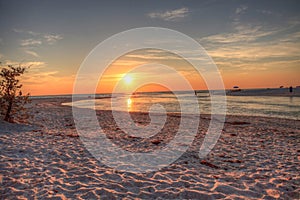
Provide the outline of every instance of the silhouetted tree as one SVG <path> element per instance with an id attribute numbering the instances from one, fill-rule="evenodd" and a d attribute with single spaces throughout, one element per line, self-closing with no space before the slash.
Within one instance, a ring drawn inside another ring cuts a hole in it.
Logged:
<path id="1" fill-rule="evenodd" d="M 29 98 L 30 94 L 23 95 L 21 90 L 22 86 L 20 83 L 19 77 L 23 75 L 28 68 L 29 67 L 24 67 L 20 65 L 17 67 L 12 66 L 14 65 L 9 65 L 1 69 L 0 76 L 0 113 L 1 117 L 3 117 L 5 121 L 12 122 L 19 121 L 23 121 L 29 118 L 29 116 L 26 111 L 25 104 L 29 102 Z"/>

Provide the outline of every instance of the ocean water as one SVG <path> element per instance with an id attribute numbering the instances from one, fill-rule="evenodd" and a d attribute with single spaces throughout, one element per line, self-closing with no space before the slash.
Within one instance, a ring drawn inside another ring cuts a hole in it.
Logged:
<path id="1" fill-rule="evenodd" d="M 151 112 L 160 112 L 164 111 L 170 113 L 198 113 L 194 110 L 197 103 L 200 114 L 211 114 L 211 98 L 208 92 L 203 91 L 198 93 L 197 94 L 195 103 L 194 93 L 190 92 L 180 92 L 178 95 L 180 102 L 174 94 L 165 92 L 145 93 L 134 94 L 130 95 L 124 94 L 120 94 L 116 95 L 111 98 L 101 98 L 104 97 L 108 97 L 108 95 L 98 95 L 99 98 L 95 99 L 91 98 L 84 100 L 74 102 L 74 106 L 82 108 L 89 108 L 101 110 L 112 110 L 136 112 L 148 112 L 151 108 Z M 226 114 L 232 115 L 251 116 L 259 116 L 294 119 L 300 120 L 300 97 L 284 97 L 262 96 L 226 96 Z M 214 106 L 218 106 L 219 101 L 216 97 Z M 185 105 L 184 110 L 180 109 L 182 108 L 181 104 Z M 65 105 L 72 105 L 72 103 L 65 103 Z M 225 114 L 220 112 L 216 114 Z"/>

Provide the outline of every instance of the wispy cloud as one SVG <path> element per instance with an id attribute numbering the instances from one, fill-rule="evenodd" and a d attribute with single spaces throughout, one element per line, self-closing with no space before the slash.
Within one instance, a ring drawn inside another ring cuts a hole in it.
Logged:
<path id="1" fill-rule="evenodd" d="M 200 38 L 199 42 L 205 47 L 209 54 L 224 73 L 232 72 L 249 73 L 249 71 L 262 71 L 286 68 L 294 69 L 300 63 L 300 31 L 295 31 L 298 23 L 289 23 L 289 19 L 286 26 L 274 26 L 268 25 L 258 22 L 254 23 L 242 18 L 245 13 L 249 11 L 247 6 L 239 6 L 234 12 L 232 16 L 232 30 L 228 32 L 212 35 Z M 266 11 L 260 11 L 262 14 L 269 15 L 274 13 Z"/>
<path id="2" fill-rule="evenodd" d="M 13 31 L 17 33 L 23 33 L 28 34 L 34 36 L 35 36 L 42 34 L 37 32 L 24 30 L 22 29 L 18 29 L 14 28 Z"/>
<path id="3" fill-rule="evenodd" d="M 273 12 L 269 10 L 257 10 L 257 12 L 267 15 L 269 15 L 273 14 Z"/>
<path id="4" fill-rule="evenodd" d="M 256 41 L 254 40 L 250 42 L 239 42 L 223 44 L 219 43 L 203 43 L 203 45 L 207 50 L 209 54 L 220 68 L 227 72 L 235 71 L 234 72 L 242 71 L 240 72 L 247 72 L 255 70 L 257 71 L 266 70 L 282 69 L 283 67 L 288 68 L 295 68 L 300 62 L 300 57 L 299 59 L 300 51 L 300 42 L 299 38 L 294 40 L 285 35 L 283 38 L 290 38 L 286 40 L 284 39 L 279 39 L 274 41 L 270 40 Z M 297 34 L 293 34 L 296 39 Z"/>
<path id="5" fill-rule="evenodd" d="M 13 31 L 16 33 L 24 33 L 25 31 L 21 29 L 14 28 Z"/>
<path id="6" fill-rule="evenodd" d="M 39 70 L 45 68 L 47 64 L 45 62 L 39 61 L 24 61 L 20 62 L 11 60 L 4 60 L 3 63 L 5 65 L 17 65 L 28 66 L 26 67 L 30 66 L 31 69 L 29 70 Z"/>
<path id="7" fill-rule="evenodd" d="M 21 29 L 14 29 L 12 30 L 16 33 L 20 33 L 27 36 L 27 39 L 22 39 L 20 45 L 23 46 L 34 46 L 43 44 L 47 44 L 51 45 L 58 41 L 59 40 L 63 39 L 63 36 L 59 34 L 51 33 L 41 33 L 33 31 L 29 31 Z"/>
<path id="8" fill-rule="evenodd" d="M 150 18 L 154 18 L 161 19 L 165 21 L 177 21 L 188 16 L 190 12 L 188 8 L 184 7 L 182 8 L 173 10 L 169 10 L 162 12 L 152 12 L 147 14 Z"/>
<path id="9" fill-rule="evenodd" d="M 39 57 L 39 55 L 35 52 L 31 50 L 25 50 L 25 54 L 26 53 L 35 57 Z"/>
<path id="10" fill-rule="evenodd" d="M 235 45 L 221 46 L 213 48 L 209 50 L 209 54 L 213 57 L 218 60 L 229 61 L 235 61 L 233 60 L 248 62 L 255 62 L 260 61 L 267 62 L 268 60 L 272 60 L 281 59 L 279 60 L 297 58 L 300 54 L 299 41 L 289 42 L 278 42 L 280 41 L 272 42 L 267 41 L 259 43 L 250 43 L 242 45 Z"/>
<path id="11" fill-rule="evenodd" d="M 263 27 L 258 25 L 254 26 L 255 25 L 238 25 L 234 27 L 235 31 L 231 33 L 226 33 L 213 35 L 201 38 L 200 41 L 201 42 L 211 43 L 220 44 L 234 43 L 241 42 L 248 42 L 255 41 L 263 37 L 271 35 L 279 31 L 275 29 L 271 30 L 263 30 Z"/>
<path id="12" fill-rule="evenodd" d="M 298 32 L 294 32 L 286 35 L 279 39 L 281 43 L 282 42 L 290 42 L 295 43 L 293 42 L 298 41 L 299 43 L 300 39 L 300 31 L 296 31 Z"/>
<path id="13" fill-rule="evenodd" d="M 45 84 L 54 81 L 60 81 L 58 77 L 56 77 L 59 72 L 57 71 L 37 71 L 33 73 L 30 69 L 30 73 L 25 74 L 22 78 L 22 83 L 23 81 L 24 85 L 30 88 L 34 88 L 36 86 L 41 84 Z"/>
<path id="14" fill-rule="evenodd" d="M 241 7 L 236 8 L 235 13 L 235 14 L 240 15 L 238 14 L 243 14 L 248 8 L 248 6 L 244 5 L 239 6 Z"/>
<path id="15" fill-rule="evenodd" d="M 64 38 L 63 37 L 63 36 L 59 34 L 51 33 L 41 33 L 29 30 L 17 29 L 13 29 L 13 32 L 20 34 L 22 38 L 27 38 L 25 39 L 21 39 L 19 43 L 23 52 L 34 57 L 39 57 L 39 55 L 37 52 L 38 48 L 43 45 L 52 45 L 56 43 L 58 41 Z M 1 44 L 1 39 L 0 42 Z"/>
<path id="16" fill-rule="evenodd" d="M 248 10 L 248 6 L 244 5 L 242 5 L 238 7 L 235 10 L 235 11 L 231 17 L 233 20 L 233 24 L 239 24 L 243 16 Z"/>
<path id="17" fill-rule="evenodd" d="M 181 60 L 182 58 L 173 54 L 167 53 L 163 51 L 153 52 L 146 51 L 141 54 L 142 53 L 133 54 L 129 54 L 124 57 L 127 58 L 132 59 L 149 60 L 153 61 L 156 60 Z"/>
<path id="18" fill-rule="evenodd" d="M 42 34 L 37 32 L 31 31 L 27 31 L 27 33 L 33 36 L 36 36 Z"/>
<path id="19" fill-rule="evenodd" d="M 42 43 L 42 41 L 37 39 L 31 39 L 33 38 L 29 39 L 21 40 L 21 41 L 20 45 L 24 47 L 27 46 L 35 46 L 43 44 Z"/>
<path id="20" fill-rule="evenodd" d="M 60 35 L 56 34 L 45 34 L 44 37 L 46 40 L 48 44 L 53 44 L 57 41 L 62 39 L 64 38 Z"/>
<path id="21" fill-rule="evenodd" d="M 47 64 L 46 62 L 38 61 L 26 61 L 20 62 L 12 60 L 4 60 L 3 64 L 6 65 L 20 65 L 30 67 L 27 74 L 26 72 L 22 77 L 22 83 L 24 83 L 24 86 L 29 88 L 33 88 L 40 85 L 40 84 L 51 83 L 54 81 L 60 81 L 64 80 L 56 76 L 60 73 L 58 71 L 50 70 L 47 69 Z"/>
<path id="22" fill-rule="evenodd" d="M 130 59 L 119 59 L 115 61 L 114 60 L 113 66 L 117 66 L 118 67 L 120 66 L 125 68 L 126 67 L 139 66 L 137 65 L 147 64 L 145 63 L 147 62 L 138 60 Z"/>

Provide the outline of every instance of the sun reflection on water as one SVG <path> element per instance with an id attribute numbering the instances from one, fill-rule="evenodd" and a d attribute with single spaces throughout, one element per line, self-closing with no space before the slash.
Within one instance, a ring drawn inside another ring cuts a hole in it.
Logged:
<path id="1" fill-rule="evenodd" d="M 128 98 L 127 101 L 127 107 L 129 111 L 131 110 L 132 102 L 131 98 Z"/>

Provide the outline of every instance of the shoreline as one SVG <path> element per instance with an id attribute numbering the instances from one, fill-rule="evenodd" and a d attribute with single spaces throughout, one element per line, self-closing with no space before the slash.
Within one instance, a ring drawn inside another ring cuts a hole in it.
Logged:
<path id="1" fill-rule="evenodd" d="M 282 115 L 270 116 L 266 115 L 268 114 L 261 113 L 257 113 L 257 112 L 253 114 L 249 113 L 245 114 L 241 113 L 232 113 L 228 114 L 227 112 L 226 116 L 230 116 L 249 117 L 262 117 L 278 119 L 296 120 L 300 120 L 300 118 L 296 116 L 298 115 L 292 116 Z M 64 106 L 72 107 L 72 98 L 63 98 L 66 100 L 61 104 L 68 104 L 66 105 L 61 105 Z M 135 110 L 133 111 L 129 111 L 129 113 L 142 113 L 146 114 L 149 112 L 143 111 Z M 168 116 L 173 114 L 177 115 L 182 113 L 180 112 L 168 112 Z M 110 111 L 112 110 L 106 109 L 97 109 L 94 111 Z M 193 113 L 186 112 L 182 114 L 189 115 L 196 115 Z M 114 111 L 118 112 L 128 112 L 121 109 L 117 110 Z M 202 112 L 204 113 L 200 113 L 200 115 L 210 115 L 212 114 L 208 113 Z M 90 100 L 88 99 L 81 99 L 79 98 L 74 102 L 84 100 Z M 154 112 L 157 114 L 162 114 L 164 113 Z M 218 115 L 225 115 L 223 114 L 215 114 Z M 292 96 L 291 98 L 293 98 Z M 50 98 L 49 100 L 51 100 Z M 77 108 L 79 108 L 78 106 Z"/>
<path id="2" fill-rule="evenodd" d="M 300 89 L 298 86 L 297 88 L 293 88 L 293 91 L 291 92 L 290 93 L 289 88 L 275 88 L 257 89 L 245 89 L 231 90 L 227 90 L 226 95 L 231 96 L 256 96 L 281 97 L 300 97 Z"/>
<path id="3" fill-rule="evenodd" d="M 125 198 L 141 198 L 214 199 L 230 198 L 253 199 L 267 198 L 296 199 L 300 197 L 300 158 L 299 154 L 300 150 L 300 121 L 296 120 L 262 117 L 256 117 L 226 116 L 226 120 L 222 134 L 214 148 L 205 159 L 200 159 L 197 155 L 210 121 L 209 115 L 201 115 L 200 124 L 196 138 L 188 150 L 177 161 L 158 171 L 139 174 L 117 171 L 104 165 L 91 156 L 77 136 L 72 116 L 72 107 L 59 105 L 69 100 L 69 97 L 64 99 L 41 99 L 32 101 L 31 112 L 35 115 L 31 125 L 11 124 L 0 122 L 1 163 L 0 172 L 0 193 L 3 198 L 35 197 L 40 199 L 54 197 L 59 199 L 90 198 L 102 198 L 106 199 Z M 112 120 L 111 111 L 96 111 L 100 123 L 107 132 L 107 136 L 118 145 L 132 151 L 149 150 L 162 147 L 169 141 L 176 130 L 180 117 L 170 116 L 161 135 L 148 139 L 132 138 L 118 130 Z M 138 119 L 141 124 L 149 123 L 149 116 L 144 113 L 133 113 L 133 119 Z"/>
<path id="4" fill-rule="evenodd" d="M 298 88 L 293 88 L 293 92 L 289 92 L 289 88 L 266 88 L 244 89 L 242 88 L 238 89 L 225 89 L 226 95 L 233 96 L 260 96 L 287 97 L 300 97 L 300 87 L 296 87 Z M 77 94 L 77 98 L 80 99 L 80 98 L 85 99 L 90 99 L 94 97 L 92 95 L 96 95 L 94 98 L 96 99 L 100 99 L 111 98 L 111 94 L 109 93 L 97 93 L 97 94 Z M 72 94 L 59 94 L 57 95 L 39 95 L 35 96 L 35 95 L 31 96 L 32 99 L 45 99 L 60 98 L 58 99 L 72 98 Z M 168 91 L 160 91 L 155 92 L 145 92 L 135 93 L 138 94 L 149 94 L 154 93 L 152 94 L 163 93 L 171 93 Z M 196 90 L 192 92 L 196 92 L 198 94 L 207 94 L 210 92 L 207 90 Z M 181 93 L 190 92 L 190 93 L 193 91 L 177 91 L 176 92 Z M 218 90 L 211 90 L 213 93 L 218 94 Z M 104 95 L 99 97 L 97 95 Z"/>

